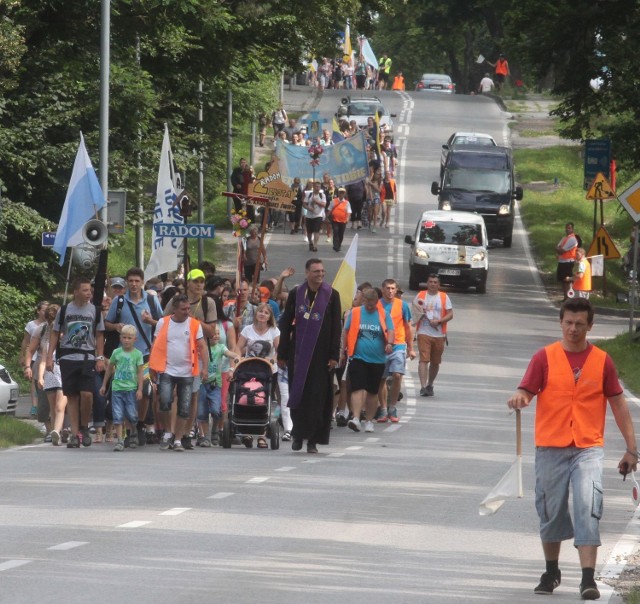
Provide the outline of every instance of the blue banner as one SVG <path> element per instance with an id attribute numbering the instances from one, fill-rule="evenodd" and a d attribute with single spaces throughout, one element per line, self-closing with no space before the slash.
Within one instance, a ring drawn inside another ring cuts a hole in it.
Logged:
<path id="1" fill-rule="evenodd" d="M 368 163 L 366 142 L 364 132 L 361 132 L 354 136 L 329 146 L 323 147 L 323 152 L 319 158 L 319 164 L 315 166 L 315 176 L 319 180 L 325 172 L 329 173 L 337 187 L 351 184 L 364 179 L 368 176 Z M 314 174 L 308 147 L 292 145 L 278 140 L 276 150 L 276 154 L 279 160 L 283 181 L 290 185 L 295 177 L 299 177 L 304 185 L 307 180 L 312 179 Z"/>

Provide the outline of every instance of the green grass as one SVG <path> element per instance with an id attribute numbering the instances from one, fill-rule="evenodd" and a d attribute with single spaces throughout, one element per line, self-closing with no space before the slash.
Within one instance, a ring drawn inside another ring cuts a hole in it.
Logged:
<path id="1" fill-rule="evenodd" d="M 39 430 L 27 423 L 10 416 L 0 416 L 0 448 L 5 448 L 30 444 L 36 439 L 42 436 Z"/>
<path id="2" fill-rule="evenodd" d="M 598 346 L 607 351 L 614 360 L 620 377 L 623 381 L 626 388 L 635 393 L 640 392 L 640 373 L 638 370 L 638 356 L 640 352 L 640 340 L 634 340 L 633 342 L 626 331 L 612 339 L 598 342 Z"/>
<path id="3" fill-rule="evenodd" d="M 627 604 L 640 604 L 640 590 L 636 589 L 634 589 L 628 594 L 627 601 L 626 599 Z"/>

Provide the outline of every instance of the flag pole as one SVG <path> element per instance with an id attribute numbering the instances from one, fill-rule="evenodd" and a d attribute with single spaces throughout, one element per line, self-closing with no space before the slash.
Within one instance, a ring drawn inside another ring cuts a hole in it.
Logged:
<path id="1" fill-rule="evenodd" d="M 73 248 L 70 249 L 72 250 L 69 256 L 69 262 L 66 280 L 63 300 L 63 304 L 66 304 L 67 302 L 68 291 L 71 271 L 73 255 Z M 68 248 L 65 248 L 65 254 L 66 256 L 66 252 Z"/>

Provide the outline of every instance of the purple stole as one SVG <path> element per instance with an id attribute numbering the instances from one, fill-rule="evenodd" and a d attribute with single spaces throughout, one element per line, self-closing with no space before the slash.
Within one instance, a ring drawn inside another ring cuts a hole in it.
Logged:
<path id="1" fill-rule="evenodd" d="M 323 282 L 317 292 L 312 307 L 307 307 L 307 297 L 308 285 L 305 283 L 298 287 L 296 293 L 295 322 L 295 352 L 293 381 L 290 386 L 288 407 L 296 408 L 302 403 L 302 395 L 308 372 L 320 331 L 325 311 L 328 305 L 332 290 L 331 286 Z"/>

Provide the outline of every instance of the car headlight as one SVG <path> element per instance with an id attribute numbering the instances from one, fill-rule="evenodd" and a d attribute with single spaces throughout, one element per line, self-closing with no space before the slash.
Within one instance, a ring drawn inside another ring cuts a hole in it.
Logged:
<path id="1" fill-rule="evenodd" d="M 508 215 L 510 212 L 510 207 L 508 204 L 504 204 L 502 205 L 501 205 L 498 211 L 498 214 L 501 215 Z"/>
<path id="2" fill-rule="evenodd" d="M 449 201 L 445 201 L 443 202 L 442 203 L 441 210 L 450 211 L 451 209 L 451 204 Z"/>
<path id="3" fill-rule="evenodd" d="M 425 259 L 429 259 L 429 255 L 428 254 L 425 250 L 419 248 L 415 250 L 415 255 L 420 258 Z"/>
<path id="4" fill-rule="evenodd" d="M 485 253 L 483 252 L 478 252 L 472 256 L 472 262 L 480 262 L 484 261 L 485 257 Z"/>

